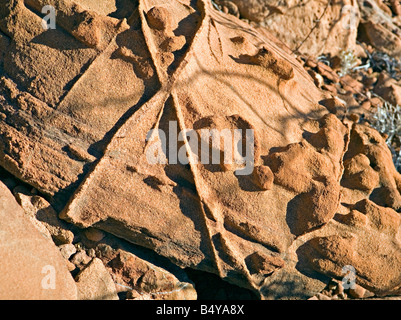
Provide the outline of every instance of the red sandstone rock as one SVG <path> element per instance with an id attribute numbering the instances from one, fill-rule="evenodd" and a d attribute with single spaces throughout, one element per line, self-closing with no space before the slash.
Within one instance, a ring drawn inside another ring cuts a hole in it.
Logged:
<path id="1" fill-rule="evenodd" d="M 237 5 L 242 16 L 257 23 L 261 23 L 279 39 L 286 43 L 293 50 L 297 49 L 302 53 L 315 57 L 323 53 L 335 55 L 341 52 L 341 50 L 355 50 L 356 45 L 357 29 L 359 22 L 359 11 L 358 4 L 353 1 L 344 1 L 336 3 L 325 1 L 310 1 L 306 4 L 301 1 L 284 2 L 267 0 L 231 0 Z"/>
<path id="2" fill-rule="evenodd" d="M 95 258 L 82 270 L 81 270 L 75 278 L 77 284 L 78 292 L 78 298 L 81 300 L 119 300 L 117 293 L 116 286 L 111 276 L 100 259 Z"/>
<path id="3" fill-rule="evenodd" d="M 393 165 L 390 152 L 380 134 L 354 117 L 352 123 L 335 110 L 338 106 L 332 95 L 320 91 L 291 51 L 262 29 L 257 30 L 233 17 L 217 12 L 209 1 L 171 1 L 141 0 L 130 10 L 115 13 L 113 18 L 109 16 L 115 3 L 77 5 L 67 0 L 49 1 L 60 13 L 59 28 L 48 33 L 41 29 L 41 18 L 34 13 L 46 2 L 40 0 L 15 0 L 15 5 L 0 7 L 0 85 L 0 164 L 15 176 L 47 195 L 58 210 L 65 206 L 60 216 L 79 227 L 99 229 L 156 252 L 179 266 L 211 272 L 230 282 L 253 290 L 262 298 L 307 298 L 322 291 L 329 276 L 341 279 L 344 265 L 354 265 L 359 285 L 377 294 L 399 293 L 400 260 L 399 221 L 401 177 Z M 222 161 L 228 153 L 222 141 L 215 145 L 206 140 L 221 156 L 218 163 L 198 163 L 191 138 L 186 136 L 164 145 L 171 147 L 175 141 L 188 159 L 187 163 L 175 163 L 173 153 L 158 154 L 162 162 L 153 164 L 147 156 L 158 140 L 163 146 L 163 131 L 169 139 L 174 134 L 171 123 L 202 141 L 202 129 L 232 132 L 242 129 L 236 146 L 251 147 L 252 162 L 227 164 Z M 122 264 L 112 270 L 126 284 L 146 287 L 160 276 L 148 273 L 149 265 L 137 258 L 118 256 L 109 260 Z M 91 259 L 81 250 L 70 259 L 82 269 L 78 282 L 99 284 Z M 333 70 L 321 62 L 306 62 L 328 80 L 337 84 L 340 80 Z M 327 26 L 331 18 L 337 17 L 339 8 L 333 5 L 322 23 Z M 92 293 L 104 290 L 98 286 L 89 292 L 80 291 L 81 297 L 93 298 Z M 250 163 L 254 166 L 248 175 L 241 175 L 237 172 Z M 305 48 L 319 52 L 324 49 L 305 43 Z M 246 129 L 254 133 L 253 142 L 246 140 Z M 159 129 L 151 138 L 147 135 L 151 129 Z M 285 16 L 285 10 L 276 10 L 274 14 Z M 147 290 L 148 297 L 152 299 L 152 290 Z M 139 273 L 135 265 L 143 266 Z"/>
<path id="4" fill-rule="evenodd" d="M 394 105 L 394 106 L 398 105 L 401 106 L 401 86 L 395 80 L 391 78 L 387 75 L 383 73 L 379 76 L 377 84 L 375 85 L 374 92 L 380 96 L 385 100 Z"/>
<path id="5" fill-rule="evenodd" d="M 75 283 L 59 250 L 51 240 L 43 236 L 35 227 L 20 207 L 11 193 L 1 182 L 0 187 L 0 237 L 1 241 L 0 252 L 0 256 L 2 263 L 0 265 L 0 298 L 7 300 L 62 300 L 77 299 L 77 289 Z"/>
<path id="6" fill-rule="evenodd" d="M 130 292 L 138 298 L 146 296 L 151 300 L 196 300 L 197 294 L 192 283 L 180 281 L 171 273 L 166 270 L 156 266 L 122 249 L 115 250 L 106 245 L 99 245 L 96 249 L 97 255 L 103 262 L 110 274 L 112 274 L 119 292 Z"/>

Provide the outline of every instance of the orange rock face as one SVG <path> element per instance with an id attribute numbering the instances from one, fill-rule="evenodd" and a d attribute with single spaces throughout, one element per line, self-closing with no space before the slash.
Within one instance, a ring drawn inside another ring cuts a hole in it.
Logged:
<path id="1" fill-rule="evenodd" d="M 77 288 L 74 281 L 65 264 L 64 260 L 55 244 L 49 239 L 43 236 L 30 221 L 5 185 L 0 183 L 0 217 L 2 222 L 0 228 L 0 237 L 1 241 L 0 252 L 2 263 L 0 267 L 0 299 L 5 300 L 73 300 L 77 299 Z"/>
<path id="2" fill-rule="evenodd" d="M 324 53 L 335 55 L 344 50 L 355 50 L 357 35 L 357 29 L 360 19 L 360 14 L 357 1 L 344 0 L 340 2 L 320 1 L 313 0 L 306 3 L 300 0 L 293 0 L 284 2 L 276 0 L 230 0 L 237 5 L 241 16 L 253 22 L 261 24 L 265 27 L 275 36 L 284 42 L 292 50 L 298 50 L 303 53 L 312 56 L 317 56 Z M 224 1 L 216 0 L 219 3 Z"/>
<path id="3" fill-rule="evenodd" d="M 170 1 L 142 0 L 113 11 L 111 2 L 91 6 L 82 0 L 76 4 L 67 0 L 43 0 L 11 1 L 14 5 L 0 7 L 0 48 L 4 48 L 0 56 L 0 164 L 10 172 L 52 198 L 52 205 L 61 211 L 60 217 L 80 227 L 101 229 L 135 244 L 149 248 L 180 266 L 211 272 L 232 283 L 254 290 L 263 298 L 305 298 L 320 292 L 329 276 L 341 277 L 344 265 L 354 265 L 359 283 L 376 293 L 398 292 L 401 266 L 398 210 L 401 209 L 400 178 L 392 163 L 391 154 L 380 134 L 366 125 L 353 123 L 329 113 L 324 104 L 330 97 L 318 89 L 311 78 L 295 58 L 269 37 L 237 19 L 214 10 L 210 1 Z M 40 17 L 36 13 L 45 3 L 54 6 L 60 17 L 55 30 L 42 30 Z M 205 130 L 238 134 L 234 144 L 216 143 L 203 136 Z M 221 155 L 218 162 L 197 161 L 200 144 Z M 232 151 L 245 161 L 228 163 L 221 160 Z M 159 152 L 155 162 L 148 161 L 153 152 Z M 250 166 L 252 170 L 247 175 L 238 173 Z"/>

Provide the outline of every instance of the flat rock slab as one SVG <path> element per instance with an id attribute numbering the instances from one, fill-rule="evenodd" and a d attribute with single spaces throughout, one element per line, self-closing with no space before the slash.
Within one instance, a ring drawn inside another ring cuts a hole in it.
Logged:
<path id="1" fill-rule="evenodd" d="M 51 239 L 46 238 L 36 229 L 5 185 L 0 184 L 0 258 L 1 262 L 0 267 L 0 299 L 21 300 L 62 300 L 77 299 L 77 289 L 73 278 L 68 270 L 64 260 L 59 251 Z"/>
<path id="2" fill-rule="evenodd" d="M 105 267 L 102 261 L 98 258 L 94 258 L 75 278 L 78 291 L 78 296 L 80 300 L 119 300 L 116 289 L 116 286 L 110 274 Z"/>

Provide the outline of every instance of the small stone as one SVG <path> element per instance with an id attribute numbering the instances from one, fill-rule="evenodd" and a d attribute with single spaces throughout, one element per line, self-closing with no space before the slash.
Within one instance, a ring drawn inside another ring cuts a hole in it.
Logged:
<path id="1" fill-rule="evenodd" d="M 58 246 L 63 257 L 68 260 L 72 255 L 76 253 L 76 249 L 74 245 L 72 244 L 64 244 L 59 246 Z"/>
<path id="2" fill-rule="evenodd" d="M 222 3 L 223 7 L 223 11 L 227 13 L 237 17 L 238 19 L 240 16 L 239 10 L 236 4 L 231 1 L 223 1 Z"/>
<path id="3" fill-rule="evenodd" d="M 258 166 L 254 168 L 254 176 L 259 187 L 263 190 L 269 190 L 273 187 L 274 177 L 273 173 L 269 167 L 267 166 L 261 165 L 263 166 Z"/>
<path id="4" fill-rule="evenodd" d="M 339 56 L 335 56 L 331 59 L 330 64 L 331 68 L 336 71 L 337 71 L 341 70 L 342 64 L 342 60 Z"/>
<path id="5" fill-rule="evenodd" d="M 91 248 L 87 250 L 87 255 L 90 257 L 95 258 L 96 256 L 96 252 L 94 248 Z"/>
<path id="6" fill-rule="evenodd" d="M 374 97 L 370 99 L 371 105 L 374 107 L 381 107 L 383 106 L 383 102 L 380 98 L 376 97 Z"/>
<path id="7" fill-rule="evenodd" d="M 119 300 L 119 298 L 116 291 L 116 287 L 109 273 L 105 267 L 100 259 L 94 258 L 88 266 L 78 273 L 75 279 L 78 291 L 78 298 L 81 300 Z"/>
<path id="8" fill-rule="evenodd" d="M 400 16 L 401 16 L 401 5 L 399 1 L 395 0 L 390 0 L 390 3 L 392 8 L 395 15 Z"/>
<path id="9" fill-rule="evenodd" d="M 337 281 L 337 286 L 335 292 L 335 294 L 339 295 L 344 293 L 344 288 L 342 282 L 343 281 Z"/>
<path id="10" fill-rule="evenodd" d="M 154 29 L 161 30 L 165 30 L 167 31 L 171 29 L 171 18 L 169 13 L 168 10 L 163 7 L 157 6 L 156 6 L 152 8 L 147 12 L 147 20 L 150 27 Z"/>
<path id="11" fill-rule="evenodd" d="M 375 77 L 364 77 L 362 81 L 365 86 L 371 89 L 373 88 L 373 83 L 374 85 L 377 81 L 377 78 Z"/>
<path id="12" fill-rule="evenodd" d="M 115 250 L 110 246 L 106 244 L 102 243 L 100 244 L 98 244 L 95 249 L 96 255 L 96 257 L 100 258 L 100 259 L 109 261 L 110 260 L 115 257 Z"/>
<path id="13" fill-rule="evenodd" d="M 340 82 L 344 89 L 353 93 L 359 93 L 363 91 L 364 85 L 360 82 L 353 78 L 348 74 L 342 77 L 341 76 Z"/>
<path id="14" fill-rule="evenodd" d="M 165 41 L 164 40 L 160 46 L 161 49 L 168 52 L 174 52 L 182 49 L 184 46 L 186 42 L 186 40 L 184 36 L 178 36 L 180 37 L 173 36 L 172 37 L 168 37 Z"/>
<path id="15" fill-rule="evenodd" d="M 73 255 L 70 261 L 75 264 L 78 268 L 81 268 L 87 265 L 92 259 L 92 258 L 87 255 L 85 251 L 79 251 Z"/>
<path id="16" fill-rule="evenodd" d="M 313 70 L 308 70 L 309 75 L 311 76 L 315 84 L 318 88 L 322 87 L 324 83 L 324 80 L 322 76 L 318 73 Z"/>
<path id="17" fill-rule="evenodd" d="M 177 277 L 171 273 L 148 262 L 122 249 L 114 250 L 109 245 L 99 244 L 96 249 L 97 256 L 103 261 L 103 263 L 108 269 L 114 279 L 114 282 L 118 284 L 118 291 L 125 292 L 133 289 L 138 290 L 142 298 L 142 294 L 148 294 L 152 300 L 197 300 L 197 293 L 193 285 L 189 282 L 180 282 Z"/>
<path id="18" fill-rule="evenodd" d="M 270 256 L 262 254 L 255 252 L 247 258 L 247 264 L 249 264 L 250 272 L 253 273 L 260 273 L 269 274 L 273 272 L 274 270 L 282 268 L 285 266 L 285 261 L 279 257 Z"/>
<path id="19" fill-rule="evenodd" d="M 337 89 L 335 85 L 325 84 L 323 84 L 322 89 L 323 89 L 332 93 L 336 95 L 337 93 Z"/>
<path id="20" fill-rule="evenodd" d="M 357 114 L 353 113 L 349 115 L 349 119 L 354 122 L 357 123 L 359 122 L 360 118 L 361 117 Z"/>
<path id="21" fill-rule="evenodd" d="M 366 290 L 362 287 L 361 286 L 356 284 L 354 289 L 349 289 L 349 295 L 353 298 L 359 299 L 364 297 Z"/>
<path id="22" fill-rule="evenodd" d="M 326 289 L 320 292 L 320 293 L 326 296 L 331 297 L 332 295 L 330 291 Z"/>
<path id="23" fill-rule="evenodd" d="M 306 65 L 307 66 L 312 68 L 316 68 L 317 66 L 317 62 L 315 60 L 311 59 L 307 59 L 305 63 Z"/>
<path id="24" fill-rule="evenodd" d="M 94 228 L 87 228 L 84 233 L 87 239 L 93 241 L 93 242 L 97 242 L 101 241 L 104 238 L 105 234 L 101 230 Z"/>
<path id="25" fill-rule="evenodd" d="M 376 295 L 372 292 L 366 289 L 364 290 L 366 290 L 363 298 L 369 298 L 374 296 Z"/>
<path id="26" fill-rule="evenodd" d="M 361 109 L 362 108 L 365 110 L 370 111 L 370 110 L 372 106 L 371 102 L 368 100 L 364 101 L 361 105 Z"/>
<path id="27" fill-rule="evenodd" d="M 68 260 L 66 260 L 66 264 L 69 272 L 71 272 L 75 270 L 76 268 L 75 264 L 74 264 Z"/>
<path id="28" fill-rule="evenodd" d="M 385 100 L 394 105 L 401 105 L 401 87 L 397 81 L 391 77 L 383 73 L 379 76 L 373 92 L 378 95 Z"/>
<path id="29" fill-rule="evenodd" d="M 319 103 L 325 107 L 326 107 L 329 112 L 333 114 L 337 114 L 341 111 L 344 111 L 346 107 L 345 104 L 345 102 L 335 97 L 327 99 L 325 99 L 320 101 Z"/>
<path id="30" fill-rule="evenodd" d="M 328 286 L 328 290 L 333 291 L 333 292 L 337 289 L 338 285 L 337 282 L 333 281 L 329 283 Z"/>
<path id="31" fill-rule="evenodd" d="M 337 75 L 335 71 L 332 70 L 329 66 L 324 63 L 320 61 L 317 63 L 317 67 L 318 71 L 321 75 L 334 83 L 338 83 L 340 80 L 339 76 Z"/>

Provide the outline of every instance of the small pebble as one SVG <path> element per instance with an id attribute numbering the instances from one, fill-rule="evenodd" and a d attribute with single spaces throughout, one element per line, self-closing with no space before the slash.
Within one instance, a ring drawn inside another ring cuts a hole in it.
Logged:
<path id="1" fill-rule="evenodd" d="M 76 253 L 77 250 L 73 244 L 63 244 L 59 246 L 60 251 L 63 257 L 68 260 L 72 255 Z"/>
<path id="2" fill-rule="evenodd" d="M 96 257 L 96 252 L 94 248 L 91 248 L 87 250 L 87 254 L 88 256 L 93 258 Z"/>
<path id="3" fill-rule="evenodd" d="M 349 119 L 354 122 L 357 123 L 359 122 L 360 118 L 361 117 L 357 114 L 353 113 L 349 115 Z"/>
<path id="4" fill-rule="evenodd" d="M 69 271 L 71 272 L 75 270 L 76 268 L 75 264 L 74 264 L 68 260 L 66 260 L 66 264 Z"/>
<path id="5" fill-rule="evenodd" d="M 337 281 L 337 287 L 335 291 L 335 294 L 339 295 L 339 296 L 344 294 L 344 288 L 342 282 L 343 281 Z"/>
<path id="6" fill-rule="evenodd" d="M 93 241 L 93 242 L 97 242 L 101 241 L 104 237 L 106 235 L 102 231 L 95 228 L 87 228 L 84 233 L 87 239 Z"/>
<path id="7" fill-rule="evenodd" d="M 361 286 L 356 284 L 354 289 L 349 289 L 349 295 L 353 298 L 359 299 L 364 297 L 366 290 L 362 287 Z"/>
<path id="8" fill-rule="evenodd" d="M 85 251 L 80 251 L 76 253 L 75 253 L 70 260 L 71 262 L 79 268 L 81 268 L 88 264 L 92 259 L 92 258 L 87 255 Z"/>

